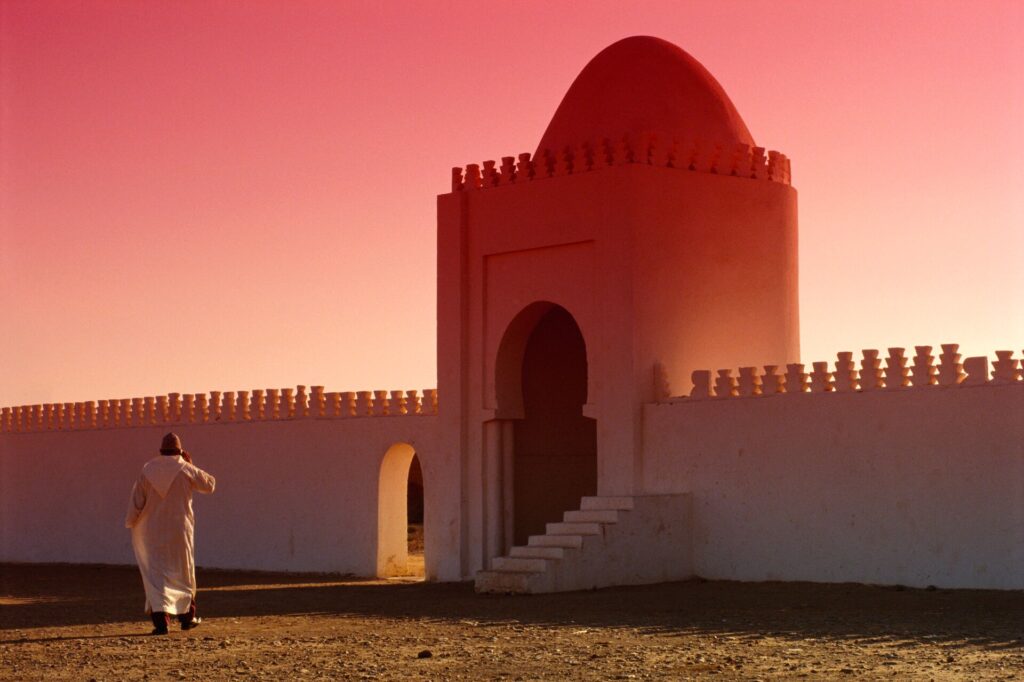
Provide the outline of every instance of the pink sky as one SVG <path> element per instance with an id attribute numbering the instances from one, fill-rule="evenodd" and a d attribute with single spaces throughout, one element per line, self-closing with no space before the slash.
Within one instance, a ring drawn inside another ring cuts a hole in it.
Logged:
<path id="1" fill-rule="evenodd" d="M 1024 181 L 1024 46 L 1024 2 L 457 2 L 64 2 L 0 0 L 0 401 L 2 405 L 318 384 L 333 390 L 423 388 L 435 385 L 435 194 L 447 191 L 452 166 L 533 150 L 574 75 L 603 47 L 630 34 L 652 34 L 674 42 L 700 60 L 726 88 L 758 143 L 788 154 L 800 196 L 802 360 L 834 359 L 835 351 L 960 342 L 966 356 L 1024 347 Z"/>

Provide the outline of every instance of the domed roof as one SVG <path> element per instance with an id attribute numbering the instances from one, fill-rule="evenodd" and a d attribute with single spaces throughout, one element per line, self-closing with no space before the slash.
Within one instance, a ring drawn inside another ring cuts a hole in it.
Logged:
<path id="1" fill-rule="evenodd" d="M 650 132 L 670 138 L 725 143 L 743 143 L 754 146 L 751 134 L 723 88 L 699 62 L 676 45 L 654 37 L 634 36 L 619 41 L 604 49 L 589 62 L 570 87 L 543 135 L 538 150 L 559 150 L 569 145 L 612 137 Z"/>

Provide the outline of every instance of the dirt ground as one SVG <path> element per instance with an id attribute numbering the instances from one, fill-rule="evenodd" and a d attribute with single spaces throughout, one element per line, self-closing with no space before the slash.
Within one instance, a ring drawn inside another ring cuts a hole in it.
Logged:
<path id="1" fill-rule="evenodd" d="M 200 570 L 199 608 L 205 624 L 194 630 L 153 638 L 142 613 L 143 595 L 140 578 L 133 567 L 62 565 L 0 565 L 0 678 L 16 680 L 265 679 L 709 679 L 1024 679 L 1024 592 L 922 590 L 844 584 L 689 582 L 541 596 L 478 596 L 469 584 L 429 584 L 407 578 L 388 581 Z"/>

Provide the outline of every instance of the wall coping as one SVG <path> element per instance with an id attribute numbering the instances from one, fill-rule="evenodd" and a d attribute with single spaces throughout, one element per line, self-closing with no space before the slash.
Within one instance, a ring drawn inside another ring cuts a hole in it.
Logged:
<path id="1" fill-rule="evenodd" d="M 16 433 L 146 427 L 156 425 L 189 425 L 258 422 L 300 419 L 339 419 L 390 416 L 432 416 L 438 413 L 438 389 L 413 390 L 324 392 L 324 386 L 299 386 L 295 388 L 265 389 L 188 394 L 170 393 L 166 395 L 66 403 L 50 403 L 0 408 L 0 433 Z"/>
<path id="2" fill-rule="evenodd" d="M 637 136 L 607 137 L 599 140 L 572 145 L 558 151 L 542 150 L 532 157 L 530 153 L 502 157 L 500 166 L 491 160 L 452 169 L 452 192 L 472 191 L 502 186 L 518 185 L 549 178 L 598 171 L 607 168 L 631 164 L 649 165 L 686 171 L 769 181 L 791 186 L 791 161 L 782 153 L 744 144 L 724 145 L 697 140 L 681 141 L 650 133 Z"/>
<path id="3" fill-rule="evenodd" d="M 893 392 L 981 386 L 1024 385 L 1024 360 L 1013 358 L 1014 350 L 995 351 L 996 359 L 990 364 L 987 356 L 968 357 L 962 362 L 958 344 L 943 344 L 939 356 L 932 355 L 932 346 L 915 346 L 915 356 L 908 358 L 903 347 L 889 348 L 884 368 L 877 349 L 864 349 L 858 367 L 850 351 L 839 352 L 831 368 L 828 362 L 812 362 L 812 371 L 806 372 L 803 363 L 789 363 L 781 373 L 778 365 L 740 367 L 735 377 L 732 369 L 718 369 L 714 377 L 711 370 L 698 370 L 691 373 L 692 388 L 686 396 L 672 396 L 665 367 L 659 363 L 654 366 L 654 392 L 658 403 L 801 394 L 872 392 L 876 391 Z"/>

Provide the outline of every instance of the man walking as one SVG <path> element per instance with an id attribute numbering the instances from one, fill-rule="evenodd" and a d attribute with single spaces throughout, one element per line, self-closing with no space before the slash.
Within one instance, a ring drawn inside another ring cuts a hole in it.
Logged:
<path id="1" fill-rule="evenodd" d="M 159 456 L 147 461 L 134 487 L 125 525 L 131 529 L 133 550 L 141 573 L 146 596 L 146 612 L 151 614 L 154 627 L 152 634 L 167 634 L 171 615 L 176 615 L 183 631 L 196 627 L 201 619 L 196 616 L 196 588 L 194 554 L 194 515 L 192 505 L 192 492 L 213 493 L 215 485 L 215 478 L 193 465 L 189 453 L 182 449 L 179 437 L 172 432 L 163 437 Z"/>

